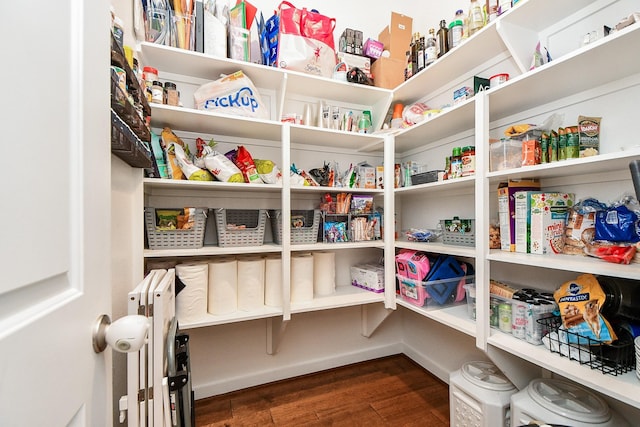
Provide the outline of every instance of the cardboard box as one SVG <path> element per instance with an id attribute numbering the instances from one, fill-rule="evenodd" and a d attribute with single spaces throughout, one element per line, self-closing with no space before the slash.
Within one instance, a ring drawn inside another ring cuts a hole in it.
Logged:
<path id="1" fill-rule="evenodd" d="M 376 189 L 376 171 L 374 167 L 366 165 L 367 166 L 358 166 L 358 188 L 372 189 Z"/>
<path id="2" fill-rule="evenodd" d="M 373 264 L 362 264 L 364 265 L 351 266 L 350 268 L 352 285 L 358 287 L 369 290 L 376 293 L 380 293 L 384 292 L 384 266 Z"/>
<path id="3" fill-rule="evenodd" d="M 376 166 L 376 188 L 379 189 L 384 189 L 384 166 Z"/>
<path id="4" fill-rule="evenodd" d="M 390 52 L 390 58 L 402 60 L 404 62 L 406 58 L 406 53 L 410 46 L 412 34 L 412 18 L 395 12 L 391 12 L 391 23 L 380 32 L 378 39 L 383 45 L 385 50 Z"/>
<path id="5" fill-rule="evenodd" d="M 517 191 L 514 193 L 515 205 L 515 252 L 524 253 L 530 253 L 530 207 L 531 200 L 530 195 L 535 192 L 529 191 Z"/>
<path id="6" fill-rule="evenodd" d="M 515 199 L 514 194 L 518 191 L 535 191 L 540 190 L 540 184 L 538 180 L 534 179 L 523 179 L 521 180 L 509 180 L 508 182 L 500 183 L 498 187 L 498 209 L 500 229 L 501 250 L 515 252 Z"/>
<path id="7" fill-rule="evenodd" d="M 406 63 L 404 59 L 401 60 L 397 59 L 381 57 L 371 64 L 371 73 L 373 76 L 374 86 L 389 89 L 394 89 L 399 85 L 404 82 L 404 74 Z"/>
<path id="8" fill-rule="evenodd" d="M 567 219 L 575 198 L 573 193 L 547 192 L 536 192 L 529 195 L 530 199 L 530 253 L 539 254 L 557 254 L 563 252 Z"/>

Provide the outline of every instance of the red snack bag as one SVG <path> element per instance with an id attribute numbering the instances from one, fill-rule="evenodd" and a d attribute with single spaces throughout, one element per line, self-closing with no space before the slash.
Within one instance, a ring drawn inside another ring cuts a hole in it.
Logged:
<path id="1" fill-rule="evenodd" d="M 235 158 L 235 162 L 236 166 L 240 169 L 243 175 L 245 182 L 250 183 L 263 183 L 263 181 L 259 175 L 253 159 L 251 155 L 247 149 L 243 146 L 238 146 L 237 152 Z"/>

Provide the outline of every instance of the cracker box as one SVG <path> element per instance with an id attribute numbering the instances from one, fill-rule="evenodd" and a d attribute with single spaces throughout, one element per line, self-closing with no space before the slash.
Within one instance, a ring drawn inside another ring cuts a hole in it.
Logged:
<path id="1" fill-rule="evenodd" d="M 552 192 L 541 192 L 529 194 L 530 200 L 530 253 L 539 254 L 557 254 L 563 252 L 567 219 L 574 203 L 574 194 L 570 193 Z"/>
<path id="2" fill-rule="evenodd" d="M 363 265 L 351 266 L 350 270 L 351 272 L 351 279 L 352 285 L 358 287 L 369 290 L 376 293 L 380 293 L 384 292 L 384 268 L 382 265 L 372 264 L 365 264 Z"/>
<path id="3" fill-rule="evenodd" d="M 508 182 L 500 183 L 498 189 L 498 209 L 500 229 L 501 245 L 502 250 L 515 252 L 515 201 L 514 194 L 518 191 L 534 191 L 540 189 L 540 182 L 536 179 L 522 179 L 520 180 L 509 180 Z"/>

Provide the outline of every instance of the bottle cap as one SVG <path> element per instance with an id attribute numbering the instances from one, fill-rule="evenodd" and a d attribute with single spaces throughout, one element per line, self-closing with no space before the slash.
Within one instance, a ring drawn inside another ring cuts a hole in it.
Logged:
<path id="1" fill-rule="evenodd" d="M 400 103 L 398 103 L 394 105 L 394 106 L 392 118 L 394 119 L 398 118 L 402 118 L 402 114 L 404 107 L 404 105 Z"/>
<path id="2" fill-rule="evenodd" d="M 143 66 L 143 71 L 147 73 L 151 73 L 156 75 L 158 74 L 158 70 L 156 68 L 149 66 L 145 66 L 144 68 Z"/>
<path id="3" fill-rule="evenodd" d="M 166 81 L 164 84 L 165 89 L 176 89 L 177 87 L 175 83 Z"/>
<path id="4" fill-rule="evenodd" d="M 452 153 L 453 156 L 460 156 L 461 154 L 461 148 L 459 147 L 454 147 Z"/>

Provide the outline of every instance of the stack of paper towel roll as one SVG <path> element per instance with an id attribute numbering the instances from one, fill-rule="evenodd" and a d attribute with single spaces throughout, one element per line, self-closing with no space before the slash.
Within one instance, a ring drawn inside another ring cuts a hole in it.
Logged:
<path id="1" fill-rule="evenodd" d="M 180 323 L 193 323 L 203 320 L 207 314 L 222 315 L 240 311 L 259 311 L 263 306 L 278 307 L 282 305 L 282 258 L 278 255 L 256 256 L 216 257 L 201 261 L 175 265 L 177 276 L 185 286 L 176 297 L 176 314 Z M 335 292 L 335 252 L 318 251 L 311 253 L 293 253 L 291 257 L 291 275 L 290 302 L 310 302 L 315 297 L 329 296 Z"/>
<path id="2" fill-rule="evenodd" d="M 327 296 L 333 294 L 336 286 L 335 279 L 335 252 L 329 252 L 320 251 L 311 253 L 293 253 L 291 259 L 291 302 L 309 302 L 315 297 Z"/>

